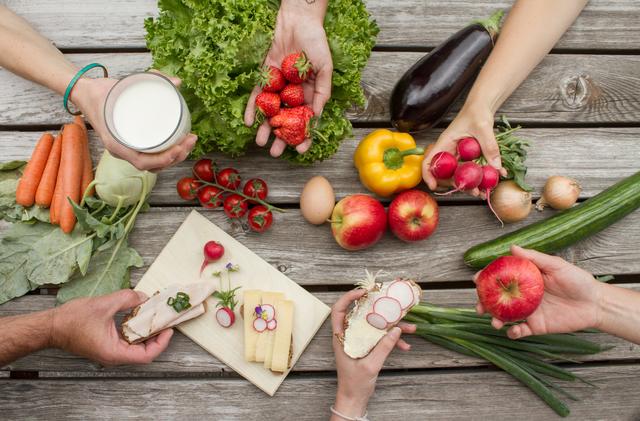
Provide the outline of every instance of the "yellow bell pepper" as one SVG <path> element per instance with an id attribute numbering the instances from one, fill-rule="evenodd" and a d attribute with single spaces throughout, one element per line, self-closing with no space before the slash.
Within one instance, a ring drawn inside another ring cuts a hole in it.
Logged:
<path id="1" fill-rule="evenodd" d="M 395 193 L 412 188 L 419 184 L 422 178 L 421 167 L 424 156 L 424 149 L 416 147 L 415 141 L 412 136 L 406 133 L 393 132 L 386 129 L 378 129 L 366 136 L 359 144 L 354 154 L 354 165 L 358 169 L 361 182 L 366 188 L 380 196 L 387 197 Z"/>

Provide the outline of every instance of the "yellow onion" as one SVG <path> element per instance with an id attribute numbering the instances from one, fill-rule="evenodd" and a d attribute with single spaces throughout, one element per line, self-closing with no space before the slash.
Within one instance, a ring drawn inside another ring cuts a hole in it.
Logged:
<path id="1" fill-rule="evenodd" d="M 526 218 L 530 213 L 532 206 L 532 194 L 520 188 L 513 180 L 501 181 L 491 194 L 491 201 L 494 212 L 500 220 L 506 223 L 511 223 L 520 221 Z"/>
<path id="2" fill-rule="evenodd" d="M 542 211 L 546 205 L 547 205 L 556 210 L 563 210 L 572 207 L 577 201 L 582 189 L 578 182 L 571 178 L 563 176 L 550 176 L 546 182 L 541 197 L 536 203 L 536 209 Z"/>

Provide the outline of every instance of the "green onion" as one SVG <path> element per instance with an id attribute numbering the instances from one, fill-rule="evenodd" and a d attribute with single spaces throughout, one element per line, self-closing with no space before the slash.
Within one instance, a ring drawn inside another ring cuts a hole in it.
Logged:
<path id="1" fill-rule="evenodd" d="M 168 297 L 167 304 L 172 307 L 173 307 L 176 312 L 179 313 L 191 307 L 189 295 L 183 292 L 178 292 L 175 297 Z"/>
<path id="2" fill-rule="evenodd" d="M 543 359 L 547 359 L 579 362 L 566 357 L 567 353 L 580 355 L 595 354 L 605 351 L 611 347 L 586 340 L 573 334 L 552 334 L 532 336 L 515 340 L 508 338 L 507 330 L 514 323 L 510 323 L 501 329 L 496 329 L 491 326 L 491 317 L 486 315 L 477 315 L 473 309 L 444 308 L 427 303 L 421 303 L 411 309 L 405 320 L 416 324 L 416 334 L 424 339 L 444 348 L 468 356 L 486 360 L 510 374 L 533 391 L 559 415 L 566 416 L 571 412 L 568 407 L 555 393 L 561 394 L 572 400 L 579 400 L 551 379 L 572 382 L 577 379 L 591 386 L 595 385 L 565 369 Z"/>

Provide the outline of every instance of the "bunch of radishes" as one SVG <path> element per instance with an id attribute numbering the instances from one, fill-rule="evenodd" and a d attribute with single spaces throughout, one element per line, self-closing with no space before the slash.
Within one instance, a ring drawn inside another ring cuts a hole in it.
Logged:
<path id="1" fill-rule="evenodd" d="M 459 191 L 470 191 L 476 188 L 485 193 L 487 202 L 491 210 L 501 223 L 503 222 L 491 205 L 490 197 L 492 192 L 498 185 L 500 178 L 500 174 L 497 169 L 487 164 L 481 165 L 474 161 L 478 159 L 482 156 L 482 152 L 479 142 L 474 137 L 467 137 L 459 140 L 457 144 L 457 152 L 458 158 L 449 152 L 445 151 L 438 152 L 432 159 L 430 165 L 430 170 L 433 176 L 439 180 L 446 180 L 453 177 L 454 189 L 444 194 L 450 194 Z"/>

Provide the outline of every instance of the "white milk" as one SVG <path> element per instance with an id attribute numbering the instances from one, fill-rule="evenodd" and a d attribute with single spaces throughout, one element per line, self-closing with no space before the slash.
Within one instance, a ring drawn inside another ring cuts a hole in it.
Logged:
<path id="1" fill-rule="evenodd" d="M 181 112 L 181 99 L 175 88 L 171 86 L 163 79 L 148 78 L 136 81 L 123 89 L 115 101 L 113 108 L 113 126 L 119 138 L 130 147 L 140 150 L 148 150 L 158 146 L 169 139 L 176 130 L 180 122 Z"/>

